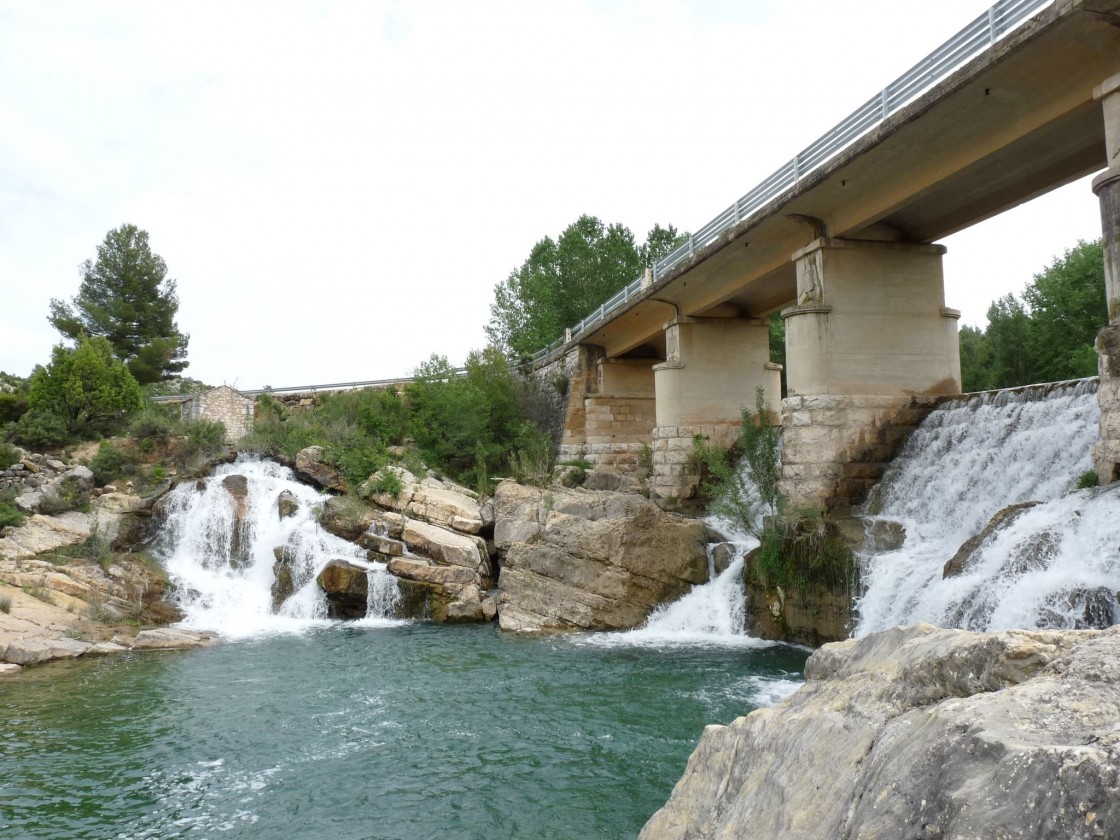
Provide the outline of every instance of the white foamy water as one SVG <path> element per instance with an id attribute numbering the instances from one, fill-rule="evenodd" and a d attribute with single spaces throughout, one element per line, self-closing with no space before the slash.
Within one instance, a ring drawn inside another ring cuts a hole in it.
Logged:
<path id="1" fill-rule="evenodd" d="M 745 631 L 745 602 L 742 580 L 744 556 L 759 543 L 756 537 L 739 529 L 729 520 L 713 517 L 707 521 L 720 532 L 728 535 L 734 550 L 733 559 L 723 572 L 717 574 L 713 555 L 714 544 L 708 546 L 709 582 L 695 587 L 679 600 L 657 607 L 642 627 L 630 631 L 580 636 L 580 641 L 600 646 L 642 645 L 647 646 L 699 645 L 768 646 L 771 642 L 749 636 Z"/>
<path id="2" fill-rule="evenodd" d="M 176 599 L 186 615 L 180 626 L 216 631 L 229 637 L 298 630 L 328 623 L 326 599 L 314 580 L 330 559 L 342 559 L 369 570 L 369 623 L 388 622 L 396 599 L 396 583 L 381 564 L 368 562 L 362 549 L 323 530 L 316 522 L 316 513 L 328 497 L 294 480 L 291 470 L 271 461 L 243 460 L 216 468 L 212 476 L 196 484 L 182 484 L 168 495 L 161 544 L 165 567 L 177 591 Z M 294 592 L 274 614 L 272 590 L 277 548 L 282 548 L 290 561 Z M 236 514 L 237 501 L 222 481 L 236 475 L 246 479 L 245 513 L 238 526 Z M 298 504 L 293 515 L 282 519 L 279 513 L 279 498 L 286 491 Z"/>
<path id="3" fill-rule="evenodd" d="M 1106 490 L 1070 491 L 1078 476 L 1090 468 L 1089 451 L 1097 436 L 1098 410 L 1093 380 L 1049 388 L 980 395 L 948 402 L 933 412 L 911 437 L 873 493 L 868 506 L 876 515 L 903 523 L 908 534 L 902 549 L 869 557 L 864 572 L 866 591 L 859 602 L 857 636 L 892 626 L 922 621 L 977 630 L 997 630 L 1018 627 L 1078 627 L 1091 623 L 1091 614 L 1111 611 L 1113 620 L 1120 617 L 1108 594 L 1120 588 L 1120 495 Z M 965 540 L 981 531 L 995 513 L 1013 503 L 1039 501 L 985 540 L 962 575 L 943 578 L 943 567 Z"/>

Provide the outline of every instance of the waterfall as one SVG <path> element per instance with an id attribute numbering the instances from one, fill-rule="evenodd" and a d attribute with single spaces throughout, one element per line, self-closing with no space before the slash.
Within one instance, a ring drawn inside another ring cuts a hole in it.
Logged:
<path id="1" fill-rule="evenodd" d="M 907 537 L 901 549 L 865 558 L 863 577 L 867 589 L 859 601 L 857 636 L 895 625 L 922 621 L 977 630 L 998 630 L 1016 627 L 1080 627 L 1118 619 L 1115 593 L 1120 587 L 1120 493 L 1103 489 L 1071 491 L 1079 475 L 1091 467 L 1089 457 L 1099 418 L 1094 379 L 1079 382 L 974 395 L 946 401 L 915 431 L 873 492 L 866 508 L 871 515 L 903 523 Z M 1039 502 L 1007 513 L 998 525 L 985 529 L 993 515 L 1016 502 Z M 956 575 L 944 576 L 945 563 L 972 537 L 972 544 L 955 559 Z"/>
<path id="2" fill-rule="evenodd" d="M 374 620 L 391 616 L 396 594 L 395 580 L 380 563 L 367 562 L 364 550 L 321 529 L 315 516 L 328 497 L 294 480 L 291 470 L 273 462 L 246 459 L 218 467 L 210 478 L 177 486 L 165 499 L 165 524 L 158 549 L 176 592 L 176 600 L 186 615 L 181 625 L 192 628 L 214 630 L 231 637 L 297 629 L 328 623 L 325 597 L 316 583 L 316 576 L 331 559 L 341 559 L 367 569 L 369 580 L 369 616 Z M 282 564 L 290 593 L 273 591 Z M 281 515 L 281 499 L 285 500 L 285 515 Z"/>

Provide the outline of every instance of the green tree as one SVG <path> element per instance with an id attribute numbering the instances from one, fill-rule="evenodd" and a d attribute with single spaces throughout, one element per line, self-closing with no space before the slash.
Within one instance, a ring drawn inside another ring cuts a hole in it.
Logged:
<path id="1" fill-rule="evenodd" d="M 129 223 L 109 232 L 97 250 L 97 260 L 86 260 L 81 267 L 82 279 L 78 294 L 70 304 L 57 299 L 51 299 L 49 321 L 66 338 L 77 341 L 81 335 L 103 337 L 108 340 L 116 357 L 126 364 L 136 380 L 142 384 L 158 381 L 187 367 L 186 355 L 189 336 L 180 332 L 175 321 L 178 305 L 175 281 L 167 277 L 167 266 L 163 259 L 150 250 L 147 232 Z"/>
<path id="2" fill-rule="evenodd" d="M 503 353 L 494 346 L 468 355 L 464 373 L 457 372 L 445 357 L 433 356 L 416 370 L 414 381 L 405 387 L 410 416 L 409 428 L 418 447 L 428 462 L 447 471 L 457 478 L 469 481 L 483 491 L 488 491 L 491 477 L 509 469 L 515 451 L 532 449 L 543 432 L 532 433 L 536 425 L 526 420 L 519 399 L 519 387 Z"/>
<path id="3" fill-rule="evenodd" d="M 51 363 L 46 367 L 37 369 L 31 379 L 28 399 L 29 415 L 44 414 L 61 418 L 71 434 L 104 427 L 141 408 L 143 399 L 140 387 L 125 365 L 114 357 L 112 346 L 106 338 L 79 336 L 76 349 L 58 345 L 53 349 Z"/>
<path id="4" fill-rule="evenodd" d="M 990 352 L 984 331 L 978 328 L 966 325 L 960 329 L 959 337 L 962 385 L 962 390 L 967 393 L 992 389 L 993 385 Z"/>
<path id="5" fill-rule="evenodd" d="M 1102 245 L 1099 240 L 1094 242 L 1081 241 L 1037 275 L 1024 291 L 1023 298 L 1029 310 L 1032 324 L 1031 336 L 1034 367 L 1041 381 L 1053 381 L 1091 376 L 1097 374 L 1097 355 L 1094 348 L 1095 336 L 1108 321 L 1105 289 Z"/>
<path id="6" fill-rule="evenodd" d="M 1036 275 L 1024 289 L 1021 301 L 1010 293 L 995 301 L 988 310 L 988 326 L 984 332 L 965 326 L 959 333 L 963 390 L 968 391 L 1008 387 L 1091 376 L 1097 371 L 1097 357 L 1094 347 L 1096 335 L 1108 319 L 1105 301 L 1103 255 L 1100 241 L 1080 242 Z"/>
<path id="7" fill-rule="evenodd" d="M 528 354 L 546 346 L 637 277 L 645 264 L 668 253 L 681 238 L 675 228 L 655 226 L 642 246 L 636 246 L 632 231 L 620 224 L 604 225 L 598 218 L 584 215 L 563 231 L 556 240 L 548 237 L 536 243 L 525 262 L 496 287 L 486 332 L 491 344 L 506 351 Z"/>

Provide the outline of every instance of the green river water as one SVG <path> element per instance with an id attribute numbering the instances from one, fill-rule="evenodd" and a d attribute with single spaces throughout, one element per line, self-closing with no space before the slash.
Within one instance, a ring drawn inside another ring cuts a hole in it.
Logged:
<path id="1" fill-rule="evenodd" d="M 706 723 L 724 723 L 789 693 L 803 666 L 806 651 L 775 644 L 643 646 L 601 636 L 525 638 L 502 634 L 493 627 L 377 622 L 363 626 L 339 625 L 233 641 L 204 650 L 127 655 L 42 666 L 0 682 L 0 838 L 369 838 L 403 840 L 426 838 L 628 838 L 666 801 Z"/>

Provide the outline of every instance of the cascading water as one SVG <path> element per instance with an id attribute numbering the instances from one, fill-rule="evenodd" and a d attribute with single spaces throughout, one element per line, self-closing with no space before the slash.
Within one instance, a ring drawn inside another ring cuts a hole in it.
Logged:
<path id="1" fill-rule="evenodd" d="M 342 559 L 369 570 L 369 621 L 387 620 L 397 599 L 395 580 L 381 564 L 368 562 L 362 549 L 319 528 L 314 515 L 328 497 L 294 480 L 290 469 L 270 461 L 242 460 L 215 469 L 212 476 L 195 484 L 182 484 L 168 495 L 161 549 L 165 566 L 177 590 L 177 599 L 185 614 L 182 626 L 217 631 L 229 637 L 296 629 L 327 622 L 326 600 L 316 583 L 316 576 L 331 559 Z M 273 589 L 279 558 L 291 577 L 290 596 L 275 605 Z M 288 501 L 284 515 L 279 511 L 282 494 Z"/>
<path id="2" fill-rule="evenodd" d="M 1094 379 L 1054 386 L 992 393 L 950 400 L 931 413 L 910 439 L 873 492 L 867 507 L 874 516 L 903 523 L 907 536 L 903 548 L 867 558 L 863 577 L 868 588 L 858 603 L 859 624 L 855 635 L 919 621 L 978 630 L 998 630 L 1016 627 L 1075 627 L 1118 619 L 1114 593 L 1120 588 L 1120 494 L 1096 489 L 1069 492 L 1079 475 L 1090 468 L 1089 453 L 1097 433 L 1098 414 Z M 955 574 L 944 576 L 945 563 L 1001 509 L 1026 500 L 1041 502 L 1009 515 L 1001 526 L 989 529 L 959 561 Z"/>

